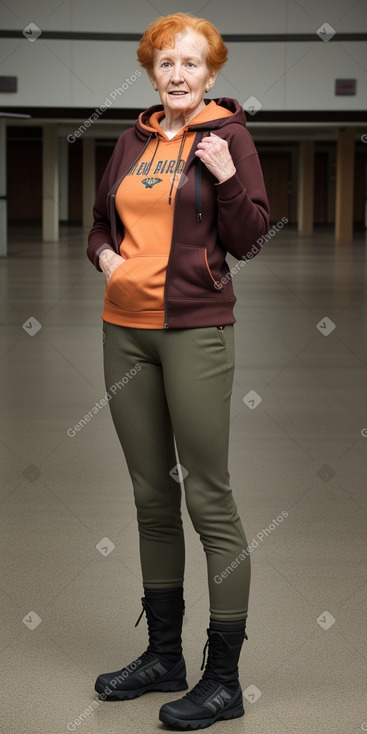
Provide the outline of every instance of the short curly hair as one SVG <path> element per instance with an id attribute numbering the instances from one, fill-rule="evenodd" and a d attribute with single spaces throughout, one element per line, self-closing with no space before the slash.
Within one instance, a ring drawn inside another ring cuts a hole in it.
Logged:
<path id="1" fill-rule="evenodd" d="M 207 40 L 209 49 L 206 61 L 208 68 L 211 72 L 218 72 L 226 62 L 228 57 L 228 51 L 219 32 L 211 22 L 203 18 L 199 18 L 189 13 L 179 12 L 171 15 L 159 17 L 148 26 L 141 38 L 137 53 L 138 59 L 141 65 L 148 73 L 152 71 L 153 67 L 153 56 L 155 48 L 161 50 L 166 47 L 174 47 L 176 34 L 183 33 L 187 28 L 204 36 Z"/>

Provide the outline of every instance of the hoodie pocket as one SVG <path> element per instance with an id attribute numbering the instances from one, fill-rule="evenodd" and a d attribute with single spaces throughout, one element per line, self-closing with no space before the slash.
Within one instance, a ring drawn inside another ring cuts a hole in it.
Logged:
<path id="1" fill-rule="evenodd" d="M 222 290 L 222 284 L 217 281 L 210 268 L 208 262 L 207 249 L 203 247 L 194 245 L 188 245 L 181 243 L 176 243 L 175 247 L 170 280 L 170 297 L 177 298 L 189 298 L 202 297 L 206 295 L 212 294 L 214 298 L 218 298 Z"/>
<path id="2" fill-rule="evenodd" d="M 167 264 L 167 256 L 156 255 L 158 256 L 137 256 L 128 258 L 115 269 L 107 285 L 105 293 L 105 302 L 126 311 L 138 312 L 145 311 L 158 311 L 164 309 L 164 287 Z"/>

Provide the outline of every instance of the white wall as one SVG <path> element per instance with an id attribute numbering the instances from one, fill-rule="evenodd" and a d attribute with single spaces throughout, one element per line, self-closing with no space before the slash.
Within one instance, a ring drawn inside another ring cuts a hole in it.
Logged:
<path id="1" fill-rule="evenodd" d="M 193 0 L 183 3 L 176 0 L 138 0 L 127 2 L 120 0 L 36 0 L 14 0 L 6 6 L 0 3 L 0 28 L 20 31 L 20 39 L 1 39 L 0 75 L 18 76 L 18 92 L 14 94 L 0 94 L 0 106 L 82 107 L 91 110 L 103 104 L 106 98 L 139 68 L 136 56 L 137 42 L 71 41 L 39 39 L 32 43 L 22 37 L 21 30 L 33 21 L 43 31 L 143 32 L 147 24 L 158 16 L 181 10 L 204 16 L 216 24 L 221 33 L 314 33 L 313 42 L 228 43 L 229 61 L 219 76 L 212 95 L 236 97 L 242 104 L 251 94 L 259 99 L 265 110 L 344 110 L 365 109 L 367 98 L 367 43 L 338 41 L 338 34 L 349 32 L 367 32 L 367 0 L 230 0 L 210 0 L 205 4 Z M 146 107 L 159 101 L 144 73 L 112 100 L 114 108 Z M 340 78 L 357 78 L 357 96 L 335 97 L 334 80 Z M 319 40 L 316 31 L 326 21 L 337 31 L 334 39 L 326 43 Z"/>

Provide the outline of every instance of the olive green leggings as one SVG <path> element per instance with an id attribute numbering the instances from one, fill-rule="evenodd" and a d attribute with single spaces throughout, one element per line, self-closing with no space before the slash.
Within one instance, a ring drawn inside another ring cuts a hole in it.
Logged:
<path id="1" fill-rule="evenodd" d="M 211 618 L 218 620 L 239 620 L 247 617 L 250 576 L 250 561 L 246 539 L 229 484 L 228 457 L 230 406 L 234 367 L 234 326 L 163 330 L 128 328 L 104 322 L 104 360 L 106 385 L 112 417 L 122 447 L 133 484 L 139 531 L 141 566 L 144 587 L 152 589 L 171 588 L 183 585 L 185 550 L 181 514 L 181 478 L 189 515 L 206 553 Z M 176 459 L 175 442 L 178 454 Z"/>

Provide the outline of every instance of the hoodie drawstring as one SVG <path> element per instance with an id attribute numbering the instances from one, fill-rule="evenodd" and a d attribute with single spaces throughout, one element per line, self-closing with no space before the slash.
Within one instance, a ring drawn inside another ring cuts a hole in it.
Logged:
<path id="1" fill-rule="evenodd" d="M 171 185 L 169 194 L 168 203 L 171 204 L 172 198 L 172 191 L 175 183 L 176 175 L 177 172 L 180 165 L 181 158 L 181 154 L 183 149 L 187 133 L 186 129 L 183 134 L 180 147 L 176 161 L 176 163 L 173 177 Z"/>
<path id="2" fill-rule="evenodd" d="M 195 199 L 196 217 L 199 224 L 203 219 L 202 212 L 202 160 L 197 157 L 195 165 Z M 204 136 L 209 134 L 206 130 L 200 135 L 200 141 Z"/>
<path id="3" fill-rule="evenodd" d="M 195 197 L 196 217 L 198 222 L 202 222 L 202 162 L 200 158 L 197 158 L 195 166 Z"/>
<path id="4" fill-rule="evenodd" d="M 200 158 L 196 158 L 195 165 L 195 198 L 196 218 L 199 223 L 203 220 L 202 213 L 202 162 Z M 176 174 L 180 165 L 181 155 L 185 141 L 187 131 L 185 131 L 183 135 L 177 159 L 174 173 L 169 194 L 169 204 L 171 204 L 172 198 L 171 196 L 174 184 L 175 184 Z"/>
<path id="5" fill-rule="evenodd" d="M 150 172 L 153 164 L 153 161 L 157 151 L 159 144 L 159 138 L 157 134 L 157 143 L 152 156 L 151 160 L 149 164 L 149 170 Z"/>

